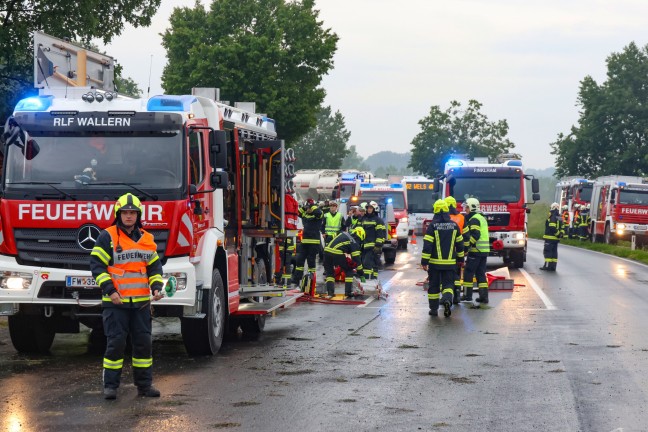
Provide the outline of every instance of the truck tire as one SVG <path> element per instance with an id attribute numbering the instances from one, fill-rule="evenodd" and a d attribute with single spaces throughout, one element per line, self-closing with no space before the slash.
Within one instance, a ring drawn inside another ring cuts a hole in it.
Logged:
<path id="1" fill-rule="evenodd" d="M 604 235 L 604 242 L 607 244 L 614 244 L 618 243 L 616 238 L 611 231 L 610 228 L 609 224 L 606 224 Z"/>
<path id="2" fill-rule="evenodd" d="M 524 251 L 513 251 L 511 254 L 511 259 L 514 268 L 523 268 L 524 266 L 525 256 Z"/>
<path id="3" fill-rule="evenodd" d="M 8 320 L 10 336 L 13 346 L 18 352 L 28 354 L 45 354 L 49 352 L 55 335 L 54 328 L 47 318 L 39 315 L 30 315 L 16 314 L 18 315 L 9 316 Z"/>
<path id="4" fill-rule="evenodd" d="M 399 239 L 398 242 L 398 248 L 403 250 L 407 250 L 408 240 L 409 239 Z"/>
<path id="5" fill-rule="evenodd" d="M 219 271 L 214 269 L 212 275 L 212 288 L 204 293 L 203 302 L 203 311 L 207 316 L 201 319 L 189 318 L 181 318 L 181 331 L 185 348 L 190 356 L 211 355 L 216 354 L 221 347 L 224 336 L 226 324 L 227 306 L 225 299 L 224 285 Z"/>
<path id="6" fill-rule="evenodd" d="M 250 315 L 240 317 L 240 325 L 244 336 L 249 337 L 256 337 L 264 330 L 266 321 L 266 315 Z"/>
<path id="7" fill-rule="evenodd" d="M 384 250 L 384 255 L 385 263 L 388 264 L 392 264 L 395 262 L 396 256 L 396 251 L 394 248 L 393 250 L 385 251 Z"/>

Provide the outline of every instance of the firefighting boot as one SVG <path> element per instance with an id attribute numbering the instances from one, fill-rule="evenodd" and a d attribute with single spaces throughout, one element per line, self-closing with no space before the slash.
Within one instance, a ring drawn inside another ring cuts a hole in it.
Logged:
<path id="1" fill-rule="evenodd" d="M 147 397 L 160 397 L 160 391 L 154 387 L 152 386 L 148 386 L 150 387 L 142 387 L 138 388 L 138 396 Z"/>
<path id="2" fill-rule="evenodd" d="M 453 302 L 455 305 L 460 303 L 461 291 L 461 286 L 459 285 L 455 285 L 454 289 Z"/>
<path id="3" fill-rule="evenodd" d="M 479 291 L 479 297 L 475 301 L 483 304 L 487 304 L 489 303 L 488 294 L 488 288 L 480 288 Z"/>
<path id="4" fill-rule="evenodd" d="M 472 302 L 473 291 L 473 287 L 471 285 L 470 287 L 466 286 L 467 287 L 464 287 L 465 294 L 461 297 L 461 301 L 465 301 Z"/>
<path id="5" fill-rule="evenodd" d="M 105 399 L 109 400 L 113 400 L 117 398 L 117 390 L 118 389 L 105 387 L 103 390 L 103 394 Z"/>
<path id="6" fill-rule="evenodd" d="M 545 271 L 549 270 L 549 266 L 548 268 L 547 263 L 546 261 L 543 266 L 538 269 Z"/>
<path id="7" fill-rule="evenodd" d="M 335 295 L 335 283 L 333 278 L 331 277 L 327 277 L 326 280 L 326 286 L 327 294 L 330 298 L 331 297 Z"/>
<path id="8" fill-rule="evenodd" d="M 430 299 L 429 301 L 429 305 L 430 309 L 429 314 L 431 316 L 438 316 L 439 300 L 437 299 Z"/>

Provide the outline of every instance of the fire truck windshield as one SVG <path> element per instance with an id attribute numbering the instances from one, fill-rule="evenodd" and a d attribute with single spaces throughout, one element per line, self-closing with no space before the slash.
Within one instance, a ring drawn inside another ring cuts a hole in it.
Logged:
<path id="1" fill-rule="evenodd" d="M 17 146 L 9 146 L 8 151 L 4 183 L 7 190 L 38 187 L 39 182 L 55 183 L 59 189 L 80 188 L 92 189 L 93 182 L 102 188 L 119 188 L 119 183 L 128 183 L 137 184 L 139 189 L 179 189 L 183 182 L 181 134 L 167 134 L 163 136 L 120 134 L 110 135 L 52 136 L 40 136 L 36 138 L 40 150 L 39 155 L 28 161 Z"/>
<path id="2" fill-rule="evenodd" d="M 404 192 L 388 191 L 372 191 L 362 190 L 360 197 L 360 202 L 367 202 L 376 201 L 379 205 L 384 206 L 389 198 L 390 199 L 394 209 L 405 209 L 405 203 Z"/>
<path id="3" fill-rule="evenodd" d="M 620 191 L 619 198 L 619 204 L 634 205 L 648 205 L 648 190 L 644 191 L 630 190 L 625 189 Z"/>
<path id="4" fill-rule="evenodd" d="M 438 198 L 438 194 L 431 190 L 409 189 L 407 190 L 408 200 L 408 212 L 413 213 L 431 213 L 433 208 L 434 203 Z"/>
<path id="5" fill-rule="evenodd" d="M 461 202 L 470 197 L 475 197 L 481 202 L 519 202 L 521 195 L 521 181 L 520 177 L 462 177 L 453 177 L 457 180 L 451 191 L 451 193 L 457 201 Z"/>
<path id="6" fill-rule="evenodd" d="M 578 197 L 580 201 L 589 203 L 591 200 L 593 188 L 593 184 L 586 184 L 588 185 L 583 185 L 579 190 Z"/>

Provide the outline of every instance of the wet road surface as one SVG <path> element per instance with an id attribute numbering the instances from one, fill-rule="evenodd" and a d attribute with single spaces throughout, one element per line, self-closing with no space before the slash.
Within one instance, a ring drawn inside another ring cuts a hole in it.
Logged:
<path id="1" fill-rule="evenodd" d="M 382 271 L 380 277 L 389 293 L 389 298 L 358 306 L 298 303 L 268 319 L 265 331 L 257 340 L 230 340 L 216 357 L 187 358 L 176 321 L 155 319 L 154 379 L 163 396 L 159 399 L 137 399 L 128 366 L 116 401 L 105 401 L 101 394 L 101 354 L 87 353 L 87 334 L 57 335 L 50 356 L 19 356 L 12 348 L 4 318 L 0 322 L 0 430 L 58 430 L 299 431 L 468 431 L 639 431 L 647 429 L 648 333 L 647 267 L 601 254 L 560 246 L 558 272 L 550 275 L 536 269 L 542 265 L 542 242 L 531 241 L 524 271 L 510 269 L 517 286 L 513 291 L 491 292 L 488 309 L 455 308 L 451 318 L 429 318 L 426 294 L 417 283 L 426 276 L 418 267 L 420 250 L 411 244 L 409 251 L 399 253 L 396 264 Z M 503 266 L 500 259 L 491 259 L 488 270 Z"/>

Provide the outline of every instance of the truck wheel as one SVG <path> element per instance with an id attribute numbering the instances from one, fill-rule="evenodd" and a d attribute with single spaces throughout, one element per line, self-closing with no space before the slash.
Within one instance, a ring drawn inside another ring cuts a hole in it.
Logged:
<path id="1" fill-rule="evenodd" d="M 399 239 L 398 242 L 398 248 L 403 250 L 407 250 L 408 240 L 409 239 Z"/>
<path id="2" fill-rule="evenodd" d="M 604 235 L 604 240 L 606 244 L 616 244 L 616 239 L 610 229 L 610 225 L 606 225 Z"/>
<path id="3" fill-rule="evenodd" d="M 389 251 L 385 251 L 384 254 L 385 263 L 388 264 L 392 264 L 395 262 L 396 256 L 396 250 L 391 250 Z"/>
<path id="4" fill-rule="evenodd" d="M 203 311 L 207 316 L 201 319 L 189 318 L 181 318 L 181 331 L 185 347 L 189 355 L 193 356 L 202 355 L 212 355 L 217 353 L 221 347 L 225 331 L 227 303 L 225 301 L 223 281 L 218 270 L 214 269 L 212 276 L 212 288 L 204 293 L 203 302 Z"/>
<path id="5" fill-rule="evenodd" d="M 34 354 L 45 354 L 49 352 L 55 335 L 53 325 L 49 323 L 47 318 L 37 315 L 19 315 L 9 316 L 8 320 L 10 336 L 14 347 L 19 353 Z"/>
<path id="6" fill-rule="evenodd" d="M 522 251 L 516 251 L 511 253 L 511 259 L 514 268 L 523 268 L 524 266 L 524 252 Z"/>
<path id="7" fill-rule="evenodd" d="M 250 316 L 241 317 L 241 328 L 243 332 L 244 336 L 251 337 L 256 337 L 264 330 L 266 321 L 266 315 L 248 315 Z"/>

